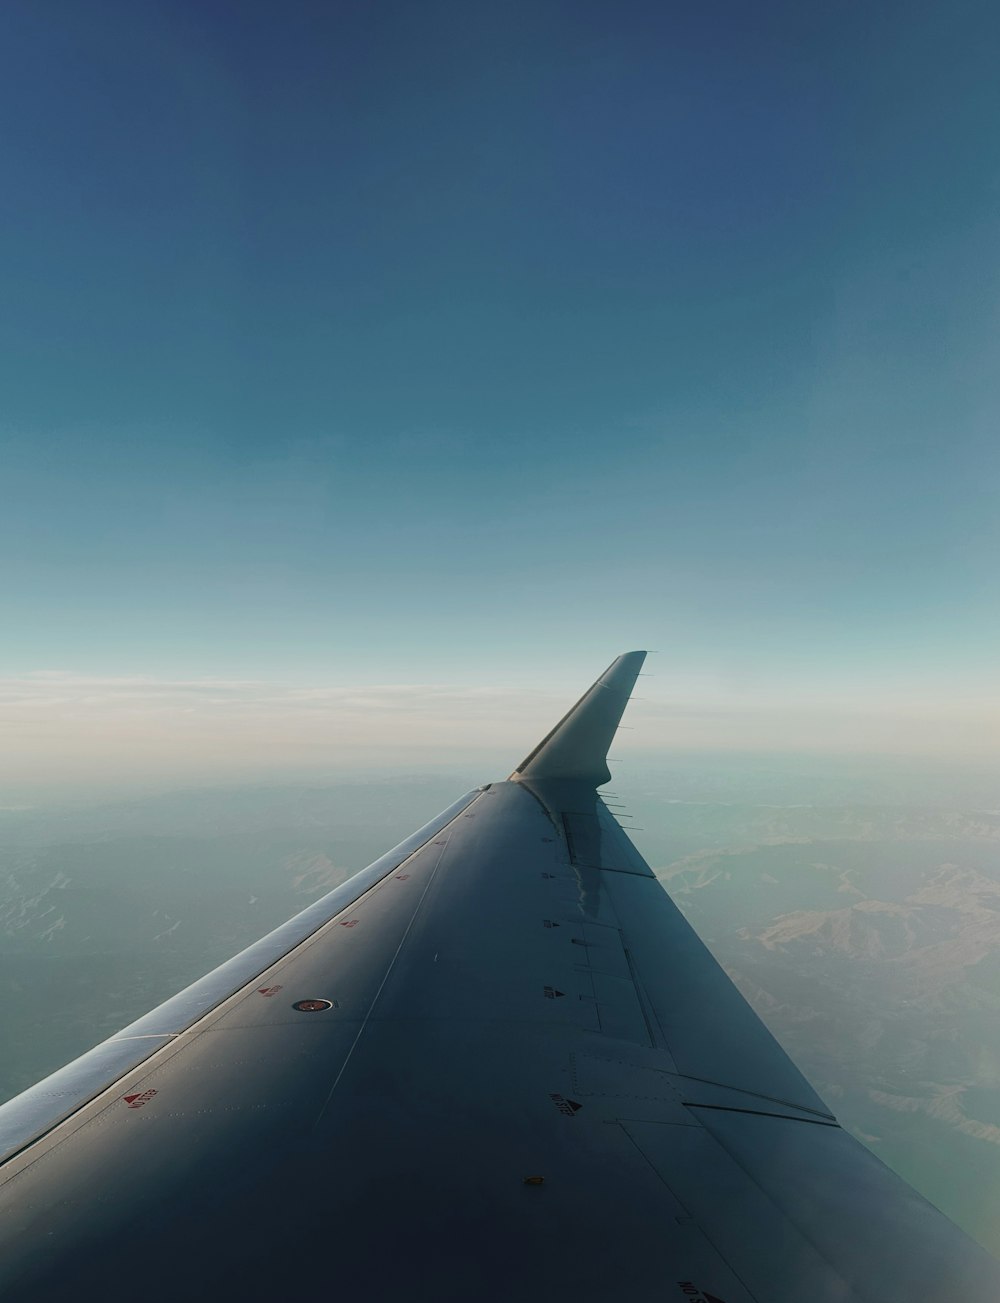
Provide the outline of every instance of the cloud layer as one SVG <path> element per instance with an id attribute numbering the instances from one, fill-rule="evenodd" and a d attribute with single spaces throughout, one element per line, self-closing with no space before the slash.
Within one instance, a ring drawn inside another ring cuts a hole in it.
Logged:
<path id="1" fill-rule="evenodd" d="M 407 771 L 477 761 L 484 765 L 483 781 L 507 773 L 564 712 L 583 685 L 538 692 L 519 687 L 383 683 L 353 685 L 214 678 L 170 679 L 144 675 L 98 676 L 47 669 L 0 679 L 0 781 L 10 790 L 106 782 L 229 781 L 256 775 L 351 769 Z M 910 688 L 877 697 L 831 697 L 805 691 L 763 694 L 756 686 L 741 692 L 705 683 L 683 687 L 666 678 L 642 680 L 642 696 L 632 703 L 614 751 L 622 757 L 671 750 L 733 750 L 983 756 L 993 753 L 1000 728 L 998 702 L 971 698 L 961 705 L 934 703 Z"/>

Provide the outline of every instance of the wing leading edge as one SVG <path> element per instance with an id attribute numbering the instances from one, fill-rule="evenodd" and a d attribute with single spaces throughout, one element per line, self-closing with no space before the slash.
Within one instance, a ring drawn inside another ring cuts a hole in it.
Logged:
<path id="1" fill-rule="evenodd" d="M 858 1300 L 935 1303 L 952 1296 L 1000 1298 L 1000 1266 L 844 1132 L 704 949 L 596 792 L 607 776 L 606 754 L 644 654 L 621 656 L 507 780 L 476 791 L 348 884 L 167 1005 L 79 1061 L 72 1089 L 57 1075 L 0 1109 L 10 1153 L 0 1170 L 0 1293 L 6 1301 L 106 1296 L 110 1272 L 149 1298 L 284 1298 L 303 1290 L 358 1289 L 366 1298 L 586 1300 L 684 1298 L 727 1303 L 833 1303 Z M 153 1048 L 138 1061 L 113 1057 L 145 1036 Z"/>

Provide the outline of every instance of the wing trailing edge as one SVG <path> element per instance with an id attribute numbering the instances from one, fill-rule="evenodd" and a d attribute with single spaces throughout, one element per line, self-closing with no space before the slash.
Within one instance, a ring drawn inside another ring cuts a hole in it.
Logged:
<path id="1" fill-rule="evenodd" d="M 610 781 L 611 776 L 607 763 L 608 752 L 647 654 L 640 650 L 621 654 L 514 771 L 510 779 L 533 781 L 574 781 L 587 783 L 596 788 Z"/>

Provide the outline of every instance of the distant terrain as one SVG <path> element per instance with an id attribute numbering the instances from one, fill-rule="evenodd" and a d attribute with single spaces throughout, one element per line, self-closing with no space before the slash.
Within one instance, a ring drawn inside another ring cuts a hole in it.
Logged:
<path id="1" fill-rule="evenodd" d="M 716 836 L 725 831 L 729 843 L 653 862 L 660 879 L 743 992 L 846 1126 L 960 1224 L 1000 1256 L 1000 813 L 945 810 L 933 813 L 892 808 L 756 810 L 731 806 L 714 810 Z M 710 807 L 673 807 L 680 825 L 714 818 Z"/>
<path id="2" fill-rule="evenodd" d="M 468 789 L 452 780 L 344 783 L 334 787 L 275 787 L 189 792 L 60 812 L 10 811 L 0 821 L 0 1100 L 15 1094 L 221 963 L 383 853 Z"/>
<path id="3" fill-rule="evenodd" d="M 838 781 L 751 774 L 697 783 L 684 769 L 635 766 L 622 791 L 623 822 L 680 907 L 844 1124 L 971 1233 L 1000 1255 L 1000 810 L 950 804 L 866 802 Z M 439 777 L 185 792 L 79 809 L 5 811 L 0 824 L 0 1100 L 16 1093 L 221 962 L 389 848 L 472 785 L 466 778 Z M 814 794 L 813 802 L 748 799 L 801 794 Z"/>

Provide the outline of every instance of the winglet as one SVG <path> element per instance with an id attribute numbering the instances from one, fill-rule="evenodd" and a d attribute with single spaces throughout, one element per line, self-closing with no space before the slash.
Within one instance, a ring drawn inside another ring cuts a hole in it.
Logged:
<path id="1" fill-rule="evenodd" d="M 521 763 L 510 777 L 514 780 L 570 780 L 586 782 L 596 787 L 610 781 L 611 776 L 607 764 L 607 754 L 646 655 L 646 651 L 632 651 L 618 657 L 556 726 Z"/>

